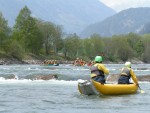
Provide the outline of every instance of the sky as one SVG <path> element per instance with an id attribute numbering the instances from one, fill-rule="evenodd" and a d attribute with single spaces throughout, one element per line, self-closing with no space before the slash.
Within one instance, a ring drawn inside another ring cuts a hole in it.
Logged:
<path id="1" fill-rule="evenodd" d="M 129 8 L 144 7 L 150 7 L 150 0 L 98 0 L 100 1 L 109 7 L 110 7 L 116 11 L 117 12 L 121 11 L 122 10 L 128 9 Z"/>

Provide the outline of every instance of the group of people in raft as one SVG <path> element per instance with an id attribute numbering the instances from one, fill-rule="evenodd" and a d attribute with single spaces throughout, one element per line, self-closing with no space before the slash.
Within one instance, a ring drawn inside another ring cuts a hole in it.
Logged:
<path id="1" fill-rule="evenodd" d="M 92 66 L 94 63 L 94 61 L 91 61 L 87 62 L 82 59 L 80 59 L 77 57 L 73 64 L 75 65 L 73 66 L 83 66 L 87 65 L 88 66 Z"/>
<path id="2" fill-rule="evenodd" d="M 51 65 L 58 64 L 57 60 L 44 60 L 44 64 Z"/>
<path id="3" fill-rule="evenodd" d="M 109 73 L 109 71 L 102 62 L 103 61 L 101 56 L 96 56 L 95 59 L 95 63 L 92 67 L 91 65 L 91 79 L 95 80 L 96 81 L 101 83 L 102 84 L 106 83 L 105 82 L 105 75 L 108 75 Z M 124 66 L 121 70 L 119 79 L 118 80 L 118 84 L 130 84 L 130 78 L 132 78 L 133 82 L 138 86 L 139 86 L 138 81 L 134 72 L 131 67 L 131 62 L 125 62 Z"/>

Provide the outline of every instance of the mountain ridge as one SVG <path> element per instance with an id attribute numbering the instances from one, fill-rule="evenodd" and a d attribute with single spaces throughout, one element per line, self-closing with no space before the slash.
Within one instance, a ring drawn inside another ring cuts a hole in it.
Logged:
<path id="1" fill-rule="evenodd" d="M 150 23 L 149 17 L 150 19 L 150 7 L 140 7 L 138 8 L 131 8 L 127 9 L 115 14 L 115 15 L 109 17 L 104 20 L 94 24 L 92 24 L 86 28 L 86 29 L 81 32 L 80 36 L 83 37 L 88 37 L 93 34 L 98 34 L 102 36 L 105 36 L 109 37 L 115 35 L 126 34 L 130 32 L 136 33 L 138 34 L 142 34 L 143 30 L 145 31 L 149 31 L 144 29 L 146 29 L 150 28 L 146 25 Z"/>
<path id="2" fill-rule="evenodd" d="M 116 13 L 116 12 L 102 3 L 98 0 L 31 0 L 33 1 L 27 0 L 1 0 L 0 3 L 0 11 L 1 11 L 8 22 L 10 26 L 13 26 L 15 22 L 15 20 L 20 10 L 26 5 L 31 11 L 33 17 L 39 18 L 45 21 L 50 21 L 58 25 L 62 25 L 67 33 L 78 33 L 82 31 L 83 29 L 89 25 L 102 20 Z"/>

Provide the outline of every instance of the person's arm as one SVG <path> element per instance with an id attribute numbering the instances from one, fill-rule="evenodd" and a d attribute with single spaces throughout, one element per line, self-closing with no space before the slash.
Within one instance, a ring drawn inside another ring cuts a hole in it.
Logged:
<path id="1" fill-rule="evenodd" d="M 135 74 L 131 68 L 130 72 L 132 79 L 136 85 L 138 85 L 138 81 Z"/>
<path id="2" fill-rule="evenodd" d="M 101 67 L 99 67 L 101 71 L 102 70 L 107 76 L 109 74 L 109 70 L 106 68 L 104 64 L 100 64 L 99 66 Z"/>

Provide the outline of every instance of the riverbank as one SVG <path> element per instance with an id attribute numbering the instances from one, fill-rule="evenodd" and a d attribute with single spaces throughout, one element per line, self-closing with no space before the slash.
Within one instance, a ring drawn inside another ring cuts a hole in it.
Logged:
<path id="1" fill-rule="evenodd" d="M 25 55 L 23 59 L 21 60 L 8 55 L 3 53 L 0 53 L 0 65 L 4 65 L 17 64 L 43 64 L 45 59 L 48 60 L 58 60 L 56 61 L 60 64 L 73 64 L 76 59 L 72 60 L 69 58 L 65 58 L 62 56 L 57 55 L 45 56 L 37 56 L 33 54 L 31 54 Z M 104 60 L 103 63 L 106 64 L 123 64 L 124 62 L 120 60 L 116 61 L 117 62 L 113 62 L 106 60 Z M 134 58 L 131 60 L 130 61 L 134 64 L 144 64 L 144 62 L 139 60 L 140 59 Z M 88 62 L 87 60 L 89 59 L 86 59 L 87 63 Z"/>
<path id="2" fill-rule="evenodd" d="M 11 56 L 12 55 L 9 55 L 1 51 L 0 52 L 0 65 L 4 65 L 17 64 L 43 64 L 45 59 L 48 60 L 57 60 L 59 64 L 73 64 L 75 59 L 67 58 L 61 55 L 56 55 L 44 56 L 42 55 L 38 56 L 34 54 L 27 54 L 22 58 L 24 59 L 20 60 Z M 113 62 L 106 60 L 103 61 L 104 64 L 123 64 L 124 62 L 118 59 L 116 62 Z M 136 58 L 134 58 L 130 60 L 133 64 L 144 64 L 144 62 Z M 88 60 L 91 60 L 87 58 L 80 58 L 83 59 L 88 62 Z"/>
<path id="3" fill-rule="evenodd" d="M 0 58 L 0 65 L 4 65 L 17 64 L 43 64 L 44 62 L 44 60 L 43 59 L 39 60 L 40 59 L 26 59 L 20 60 L 13 58 Z M 61 64 L 73 64 L 73 61 L 63 60 L 58 60 L 58 63 Z"/>
<path id="4" fill-rule="evenodd" d="M 10 59 L 2 58 L 4 59 L 0 59 L 0 65 L 4 65 L 19 64 L 45 64 L 43 62 L 45 61 L 43 60 L 30 59 L 24 60 L 20 60 L 22 61 L 15 59 Z M 60 60 L 58 60 L 58 63 L 61 64 L 73 64 L 74 62 L 74 61 Z M 113 62 L 112 62 L 107 61 L 102 63 L 106 64 L 122 64 L 125 62 Z M 144 64 L 144 62 L 140 61 L 130 61 L 134 64 Z"/>
<path id="5" fill-rule="evenodd" d="M 44 59 L 38 59 L 34 58 L 28 59 L 19 60 L 14 58 L 0 58 L 0 65 L 4 65 L 17 64 L 43 64 L 44 63 Z M 74 62 L 75 61 L 67 60 L 57 60 L 59 64 L 73 64 Z M 102 62 L 105 64 L 123 64 L 124 62 L 123 61 L 113 62 L 107 61 Z M 130 61 L 134 64 L 144 64 L 144 62 L 137 60 L 132 60 Z"/>

